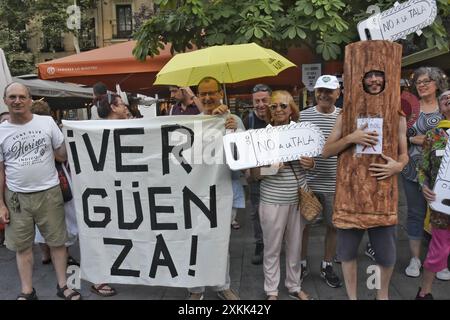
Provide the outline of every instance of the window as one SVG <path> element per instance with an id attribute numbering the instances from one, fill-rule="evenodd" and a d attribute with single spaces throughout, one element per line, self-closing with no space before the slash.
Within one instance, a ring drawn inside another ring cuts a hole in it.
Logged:
<path id="1" fill-rule="evenodd" d="M 117 5 L 116 8 L 117 34 L 117 38 L 130 38 L 132 35 L 133 28 L 132 15 L 132 10 L 131 5 Z"/>
<path id="2" fill-rule="evenodd" d="M 80 50 L 90 50 L 96 48 L 96 43 L 95 22 L 95 18 L 90 18 L 87 22 L 82 24 L 81 29 L 79 40 Z"/>

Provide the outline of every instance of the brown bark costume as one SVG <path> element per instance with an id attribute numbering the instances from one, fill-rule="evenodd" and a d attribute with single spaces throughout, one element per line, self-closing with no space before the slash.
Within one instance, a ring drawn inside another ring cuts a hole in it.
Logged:
<path id="1" fill-rule="evenodd" d="M 398 160 L 398 129 L 401 111 L 400 96 L 400 86 L 402 45 L 388 41 L 361 41 L 346 46 L 345 53 L 344 76 L 344 107 L 342 115 L 342 137 L 352 133 L 357 127 L 357 119 L 363 117 L 383 117 L 383 154 Z M 336 193 L 334 206 L 333 223 L 337 228 L 346 229 L 352 228 L 365 229 L 380 226 L 389 226 L 397 223 L 397 208 L 398 196 L 397 175 L 379 181 L 370 175 L 369 166 L 373 162 L 386 164 L 386 161 L 379 155 L 356 155 L 354 145 L 341 153 L 338 158 Z M 363 86 L 363 76 L 371 70 L 383 71 L 385 76 L 385 89 L 375 96 L 365 92 Z"/>

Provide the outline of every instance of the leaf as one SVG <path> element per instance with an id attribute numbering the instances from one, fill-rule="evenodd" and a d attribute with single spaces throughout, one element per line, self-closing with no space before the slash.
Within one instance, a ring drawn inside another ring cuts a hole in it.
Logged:
<path id="1" fill-rule="evenodd" d="M 305 6 L 304 13 L 307 15 L 311 15 L 313 11 L 314 10 L 312 5 L 309 3 L 308 2 Z"/>
<path id="2" fill-rule="evenodd" d="M 322 8 L 321 8 L 317 10 L 315 14 L 316 18 L 318 19 L 322 19 L 324 16 L 324 12 Z"/>
<path id="3" fill-rule="evenodd" d="M 289 29 L 289 33 L 288 35 L 290 39 L 294 39 L 297 33 L 295 27 L 290 27 Z"/>
<path id="4" fill-rule="evenodd" d="M 254 30 L 254 34 L 256 38 L 260 39 L 262 38 L 264 34 L 261 30 L 260 28 L 255 28 Z"/>
<path id="5" fill-rule="evenodd" d="M 296 28 L 297 32 L 296 32 L 298 36 L 302 39 L 306 39 L 306 35 L 307 36 L 305 32 L 300 28 Z"/>

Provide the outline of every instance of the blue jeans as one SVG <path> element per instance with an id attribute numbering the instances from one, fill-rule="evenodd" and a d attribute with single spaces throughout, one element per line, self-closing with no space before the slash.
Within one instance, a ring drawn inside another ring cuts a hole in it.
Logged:
<path id="1" fill-rule="evenodd" d="M 423 195 L 419 184 L 402 177 L 404 189 L 407 201 L 407 230 L 408 236 L 410 240 L 421 240 L 423 236 L 424 221 L 425 219 L 427 208 L 427 203 Z"/>

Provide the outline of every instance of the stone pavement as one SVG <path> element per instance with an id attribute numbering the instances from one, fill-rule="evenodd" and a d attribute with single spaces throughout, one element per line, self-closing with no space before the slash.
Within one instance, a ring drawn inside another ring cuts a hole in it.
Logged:
<path id="1" fill-rule="evenodd" d="M 231 272 L 232 288 L 236 290 L 242 299 L 255 300 L 264 299 L 263 283 L 264 279 L 261 265 L 257 266 L 250 264 L 254 249 L 252 227 L 248 212 L 242 210 L 237 214 L 241 229 L 231 231 Z M 315 298 L 322 300 L 337 300 L 346 298 L 345 288 L 329 288 L 320 277 L 319 268 L 323 252 L 324 234 L 324 227 L 321 225 L 311 227 L 311 234 L 309 246 L 309 257 L 310 275 L 305 278 L 303 289 Z M 398 230 L 398 257 L 390 288 L 390 298 L 396 300 L 410 300 L 414 298 L 420 283 L 420 278 L 413 279 L 406 276 L 404 270 L 409 261 L 409 255 L 408 242 L 405 230 L 405 205 L 403 194 L 400 198 L 400 222 Z M 114 285 L 120 293 L 116 297 L 102 298 L 89 291 L 89 283 L 82 281 L 82 295 L 85 300 L 116 300 L 165 299 L 163 300 L 184 299 L 188 296 L 185 288 L 175 288 L 121 285 Z M 15 254 L 4 247 L 0 247 L 0 300 L 8 300 L 15 299 L 20 290 L 19 280 L 15 260 Z M 35 263 L 33 276 L 34 286 L 41 300 L 56 299 L 56 279 L 52 265 L 41 265 L 40 260 L 39 248 L 35 247 Z M 366 273 L 367 267 L 373 263 L 363 252 L 367 237 L 365 236 L 360 247 L 358 262 L 358 294 L 360 299 L 373 300 L 376 292 L 367 288 L 366 280 L 369 275 Z M 450 282 L 435 280 L 433 288 L 433 294 L 436 299 L 450 299 Z M 283 256 L 279 298 L 288 300 L 287 291 L 284 287 L 284 258 Z M 207 290 L 204 298 L 214 300 L 218 299 L 214 292 Z M 71 248 L 71 253 L 74 257 L 79 258 L 78 248 Z M 335 269 L 342 280 L 342 273 L 339 265 L 335 265 Z M 426 250 L 424 246 L 422 254 L 422 260 L 425 256 Z"/>

